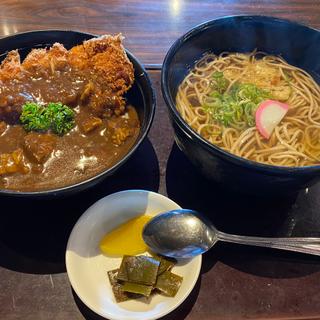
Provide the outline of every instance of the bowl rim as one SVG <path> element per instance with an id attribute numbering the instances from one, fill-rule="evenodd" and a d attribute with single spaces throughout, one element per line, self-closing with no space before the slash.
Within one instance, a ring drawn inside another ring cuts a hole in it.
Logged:
<path id="1" fill-rule="evenodd" d="M 44 197 L 59 196 L 63 194 L 75 192 L 76 190 L 83 191 L 87 184 L 89 189 L 91 183 L 95 180 L 102 179 L 115 171 L 125 163 L 137 149 L 146 137 L 151 127 L 154 118 L 156 105 L 156 94 L 149 75 L 141 62 L 128 50 L 124 48 L 129 59 L 134 65 L 138 65 L 142 71 L 141 75 L 146 81 L 149 91 L 151 99 L 150 111 L 150 115 L 146 122 L 145 128 L 144 132 L 141 132 L 141 136 L 137 138 L 136 142 L 123 158 L 122 158 L 111 167 L 101 172 L 96 175 L 78 183 L 57 188 L 45 190 L 33 191 L 21 191 L 9 189 L 0 189 L 0 195 L 8 196 L 33 197 L 31 196 Z M 42 29 L 40 30 L 33 30 L 11 34 L 0 39 L 0 41 L 8 40 L 33 33 L 34 34 L 57 32 L 60 33 L 69 33 L 82 35 L 90 37 L 89 39 L 101 36 L 96 34 L 84 32 L 76 30 L 66 29 Z"/>
<path id="2" fill-rule="evenodd" d="M 277 175 L 287 175 L 291 173 L 301 173 L 318 171 L 320 169 L 320 165 L 314 165 L 297 167 L 277 166 L 257 162 L 233 154 L 218 147 L 208 141 L 191 128 L 176 109 L 175 104 L 169 91 L 168 80 L 168 65 L 184 43 L 190 39 L 195 37 L 210 27 L 231 19 L 236 19 L 235 23 L 244 20 L 256 20 L 261 23 L 268 22 L 283 23 L 292 25 L 300 28 L 304 28 L 313 32 L 320 33 L 320 30 L 297 22 L 286 19 L 263 15 L 250 15 L 244 14 L 242 15 L 229 15 L 206 21 L 193 27 L 175 41 L 169 49 L 163 61 L 161 73 L 161 90 L 168 109 L 172 114 L 176 123 L 183 131 L 196 139 L 203 147 L 209 151 L 213 151 L 217 156 L 240 166 Z"/>

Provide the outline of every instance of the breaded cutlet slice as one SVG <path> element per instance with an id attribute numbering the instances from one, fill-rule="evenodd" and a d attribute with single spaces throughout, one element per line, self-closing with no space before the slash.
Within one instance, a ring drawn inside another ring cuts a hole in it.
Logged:
<path id="1" fill-rule="evenodd" d="M 42 68 L 45 72 L 49 69 L 52 73 L 56 70 L 62 70 L 68 63 L 68 51 L 62 44 L 58 43 L 54 43 L 53 46 L 48 49 L 43 48 L 41 49 L 33 49 L 27 56 L 22 63 L 22 67 L 26 70 L 31 72 L 34 71 L 41 71 Z"/>
<path id="2" fill-rule="evenodd" d="M 3 80 L 2 81 L 11 79 L 18 78 L 22 71 L 22 69 L 20 59 L 20 54 L 19 56 L 18 50 L 13 50 L 8 53 L 6 57 L 2 62 L 0 66 L 0 80 Z"/>
<path id="3" fill-rule="evenodd" d="M 112 91 L 118 95 L 122 95 L 132 86 L 134 79 L 134 71 L 133 66 L 127 56 L 122 44 L 123 36 L 120 34 L 114 36 L 106 35 L 88 40 L 81 45 L 76 46 L 69 50 L 69 62 L 73 67 L 81 69 L 89 68 L 96 77 L 96 79 L 108 85 Z"/>
<path id="4" fill-rule="evenodd" d="M 19 79 L 28 82 L 33 74 L 43 75 L 44 79 L 51 75 L 54 77 L 57 70 L 67 73 L 72 70 L 73 74 L 81 77 L 87 80 L 84 88 L 84 92 L 80 92 L 80 99 L 90 106 L 92 113 L 100 117 L 123 114 L 126 102 L 123 96 L 130 88 L 134 81 L 134 71 L 133 66 L 126 54 L 126 52 L 122 44 L 123 37 L 119 34 L 114 36 L 106 35 L 85 41 L 80 45 L 74 47 L 68 51 L 62 44 L 56 43 L 51 48 L 34 49 L 28 54 L 21 64 L 18 50 L 10 51 L 0 66 L 0 80 L 4 81 L 12 79 Z M 0 116 L 0 120 L 4 120 L 11 117 L 10 113 L 16 118 L 21 111 L 21 107 L 25 101 L 25 95 L 20 95 L 11 103 L 6 96 L 0 97 Z M 32 96 L 32 92 L 28 92 L 29 96 Z M 9 104 L 11 108 L 6 108 Z M 57 76 L 61 76 L 61 72 Z"/>

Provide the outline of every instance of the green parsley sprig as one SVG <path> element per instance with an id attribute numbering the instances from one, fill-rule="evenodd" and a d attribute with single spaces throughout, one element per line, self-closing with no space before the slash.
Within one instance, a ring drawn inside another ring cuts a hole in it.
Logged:
<path id="1" fill-rule="evenodd" d="M 25 130 L 30 131 L 38 131 L 42 132 L 51 131 L 56 134 L 62 135 L 70 131 L 75 125 L 74 117 L 75 115 L 73 110 L 67 106 L 60 103 L 48 103 L 46 107 L 33 102 L 26 102 L 22 107 L 22 113 L 20 117 L 20 122 L 24 125 Z"/>

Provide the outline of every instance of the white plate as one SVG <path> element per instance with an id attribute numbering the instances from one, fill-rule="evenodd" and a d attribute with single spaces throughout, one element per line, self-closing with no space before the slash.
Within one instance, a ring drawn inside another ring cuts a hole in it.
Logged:
<path id="1" fill-rule="evenodd" d="M 167 314 L 175 309 L 185 300 L 192 290 L 199 276 L 202 258 L 198 256 L 183 263 L 179 263 L 174 267 L 173 272 L 180 275 L 184 278 L 180 289 L 174 298 L 156 295 L 148 302 L 142 299 L 116 303 L 112 291 L 106 272 L 119 267 L 122 258 L 111 258 L 100 253 L 99 242 L 104 235 L 119 225 L 134 217 L 143 213 L 151 215 L 156 215 L 162 212 L 180 208 L 175 202 L 157 193 L 140 190 L 127 190 L 110 195 L 100 200 L 90 207 L 80 218 L 74 227 L 69 238 L 66 254 L 66 266 L 71 285 L 81 300 L 91 309 L 98 314 L 112 320 L 144 320 L 157 319 Z"/>

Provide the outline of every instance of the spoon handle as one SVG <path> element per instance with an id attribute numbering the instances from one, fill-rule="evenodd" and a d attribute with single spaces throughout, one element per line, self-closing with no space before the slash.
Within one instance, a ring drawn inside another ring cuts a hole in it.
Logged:
<path id="1" fill-rule="evenodd" d="M 320 256 L 320 238 L 308 237 L 295 237 L 285 238 L 259 237 L 243 236 L 235 235 L 224 233 L 219 231 L 217 234 L 217 240 L 221 241 L 241 244 L 255 246 L 273 248 L 304 253 Z"/>

